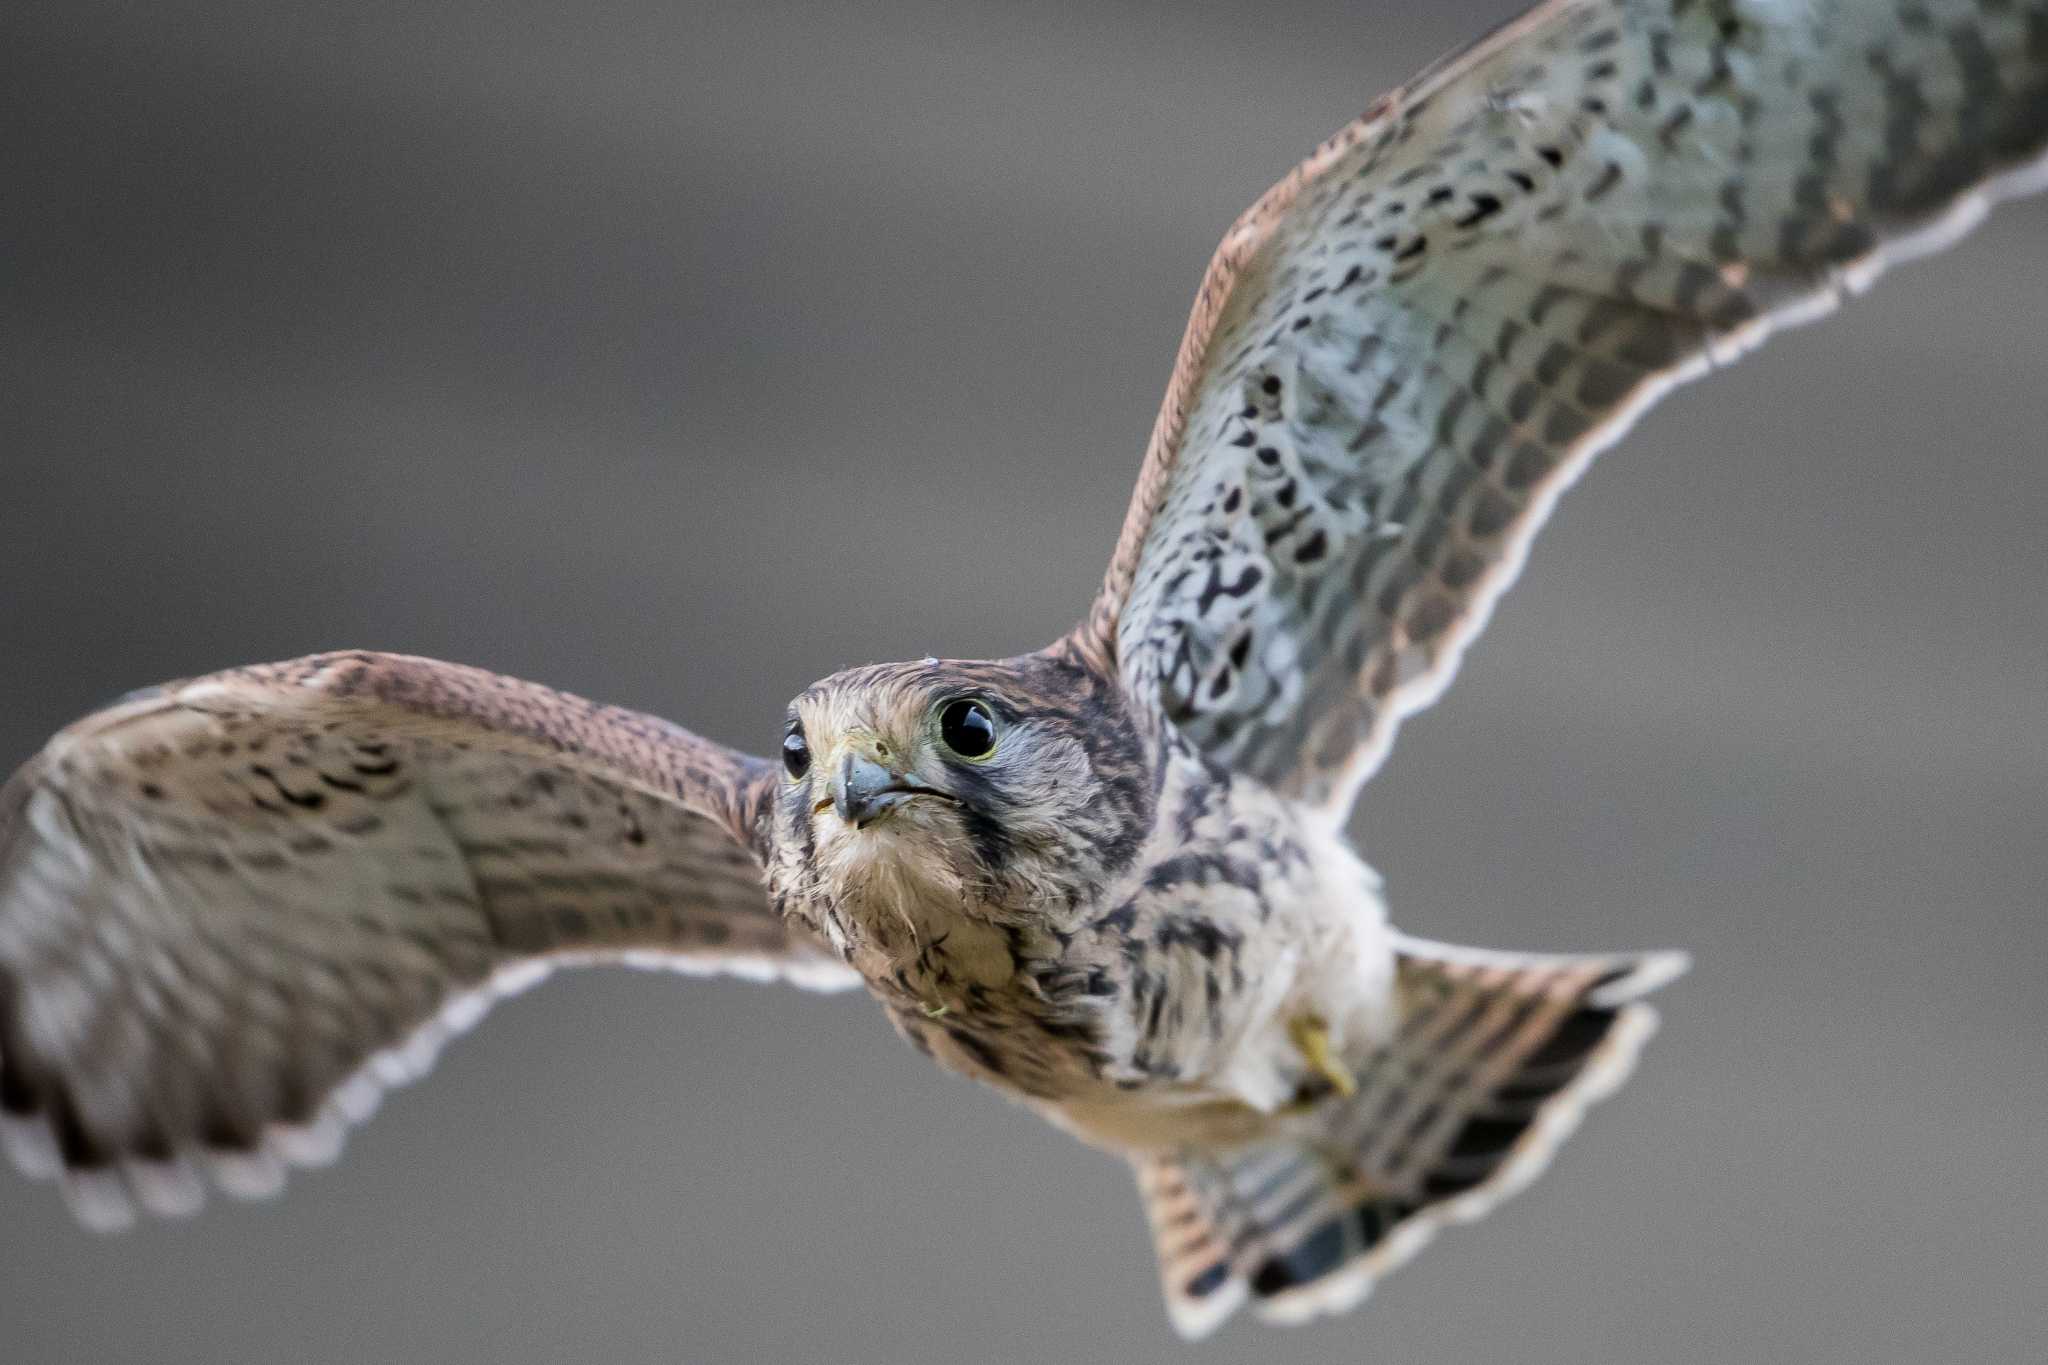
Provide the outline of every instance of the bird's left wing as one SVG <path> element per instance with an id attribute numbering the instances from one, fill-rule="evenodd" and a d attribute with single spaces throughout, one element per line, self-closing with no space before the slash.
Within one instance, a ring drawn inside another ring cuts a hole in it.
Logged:
<path id="1" fill-rule="evenodd" d="M 226 672 L 137 694 L 65 730 L 0 789 L 0 1138 L 29 1173 L 61 1177 L 74 1211 L 94 1226 L 126 1223 L 135 1206 L 173 1214 L 197 1206 L 205 1171 L 235 1193 L 267 1193 L 289 1164 L 325 1160 L 386 1087 L 423 1072 L 441 1043 L 500 997 L 562 962 L 615 961 L 842 987 L 858 978 L 771 910 L 752 843 L 770 767 L 656 719 L 466 667 L 401 656 L 342 653 Z"/>
<path id="2" fill-rule="evenodd" d="M 1439 693 L 1561 490 L 1657 396 L 1758 344 L 1773 328 L 1817 317 L 1894 261 L 1953 241 L 1993 199 L 2041 186 L 2048 138 L 2048 0 L 1551 0 L 1377 104 L 1260 200 L 1228 233 L 1204 280 L 1102 594 L 1069 645 L 1122 675 L 1128 692 L 1223 764 L 1341 813 L 1388 748 L 1398 721 Z"/>

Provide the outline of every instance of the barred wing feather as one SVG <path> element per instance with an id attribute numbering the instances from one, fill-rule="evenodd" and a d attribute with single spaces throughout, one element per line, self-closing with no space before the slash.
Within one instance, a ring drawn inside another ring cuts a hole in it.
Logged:
<path id="1" fill-rule="evenodd" d="M 387 1087 L 421 1073 L 445 1038 L 474 1022 L 489 1002 L 566 962 L 615 961 L 843 988 L 858 978 L 772 913 L 749 838 L 769 765 L 722 749 L 665 722 L 473 669 L 400 656 L 346 653 L 243 669 L 140 693 L 65 730 L 0 790 L 0 1137 L 24 1170 L 60 1179 L 71 1206 L 91 1226 L 121 1226 L 143 1209 L 181 1214 L 202 1201 L 205 1176 L 241 1195 L 275 1190 L 287 1166 L 327 1160 Z"/>
<path id="2" fill-rule="evenodd" d="M 2048 0 L 1552 0 L 1372 107 L 1257 203 L 1228 234 L 1203 283 L 1103 591 L 1075 643 L 1120 668 L 1129 691 L 1218 761 L 1341 814 L 1388 748 L 1399 720 L 1439 694 L 1560 492 L 1661 393 L 1755 347 L 1772 329 L 1820 316 L 1892 262 L 1951 242 L 1994 200 L 2041 186 L 2048 138 Z"/>

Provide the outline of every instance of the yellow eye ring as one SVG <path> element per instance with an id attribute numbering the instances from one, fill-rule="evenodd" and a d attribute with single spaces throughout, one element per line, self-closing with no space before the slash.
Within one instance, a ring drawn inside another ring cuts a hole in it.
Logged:
<path id="1" fill-rule="evenodd" d="M 954 755 L 971 762 L 984 762 L 993 756 L 997 745 L 997 727 L 994 715 L 986 703 L 974 698 L 956 698 L 943 704 L 938 714 L 939 738 Z"/>

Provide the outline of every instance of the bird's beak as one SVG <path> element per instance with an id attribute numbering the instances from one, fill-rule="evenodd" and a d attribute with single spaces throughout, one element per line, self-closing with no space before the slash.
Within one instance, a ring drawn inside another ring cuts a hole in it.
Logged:
<path id="1" fill-rule="evenodd" d="M 919 795 L 943 796 L 944 794 L 877 762 L 866 754 L 851 748 L 842 754 L 831 781 L 832 804 L 840 820 L 862 830 L 900 805 Z"/>

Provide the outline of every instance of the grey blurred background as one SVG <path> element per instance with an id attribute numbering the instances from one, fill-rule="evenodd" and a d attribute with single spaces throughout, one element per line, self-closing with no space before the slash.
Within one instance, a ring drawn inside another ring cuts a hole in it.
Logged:
<path id="1" fill-rule="evenodd" d="M 77 1230 L 51 1190 L 0 1177 L 0 1353 L 12 1365 L 81 1361 L 1529 1362 L 2038 1361 L 2048 1340 L 2048 997 L 2048 545 L 2047 205 L 2032 203 L 1721 380 L 1677 395 L 1568 500 L 1449 699 L 1409 728 L 1354 824 L 1406 928 L 1462 942 L 1555 949 L 1687 945 L 1699 956 L 1639 1074 L 1537 1186 L 1478 1229 L 1454 1230 L 1353 1316 L 1284 1334 L 1240 1323 L 1198 1349 L 1170 1337 L 1126 1171 L 912 1054 L 864 999 L 618 973 L 580 974 L 510 1004 L 358 1135 L 338 1170 L 298 1177 L 284 1199 L 107 1240 Z M 465 659 L 673 716 L 721 740 L 767 750 L 786 695 L 852 661 L 1035 648 L 1075 618 L 1098 580 L 1196 281 L 1221 229 L 1314 142 L 1417 67 L 1516 8 L 1488 3 L 676 3 L 104 4 L 0 8 L 0 763 L 114 694 L 151 680 L 342 645 Z"/>

